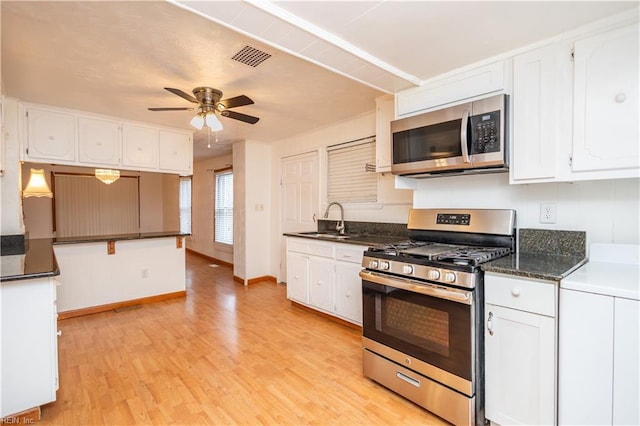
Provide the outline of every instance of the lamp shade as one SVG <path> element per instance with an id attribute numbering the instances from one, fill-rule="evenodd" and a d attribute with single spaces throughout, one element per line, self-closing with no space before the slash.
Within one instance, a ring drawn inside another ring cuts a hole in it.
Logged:
<path id="1" fill-rule="evenodd" d="M 102 182 L 106 184 L 110 184 L 114 182 L 120 178 L 120 170 L 102 169 L 95 169 L 95 177 Z"/>
<path id="2" fill-rule="evenodd" d="M 214 112 L 208 112 L 206 116 L 206 123 L 209 128 L 213 131 L 219 131 L 223 129 L 223 127 L 221 123 Z"/>
<path id="3" fill-rule="evenodd" d="M 53 195 L 47 183 L 43 169 L 30 169 L 30 175 L 29 180 L 26 187 L 22 193 L 23 198 L 36 197 L 45 197 L 52 198 Z"/>
<path id="4" fill-rule="evenodd" d="M 199 114 L 196 114 L 192 119 L 190 123 L 192 126 L 200 130 L 204 125 L 205 121 L 203 117 Z"/>

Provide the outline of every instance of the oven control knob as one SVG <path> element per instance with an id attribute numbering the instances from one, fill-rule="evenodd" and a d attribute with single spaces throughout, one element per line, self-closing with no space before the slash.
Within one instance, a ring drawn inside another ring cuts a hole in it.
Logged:
<path id="1" fill-rule="evenodd" d="M 388 270 L 390 265 L 389 266 L 389 262 L 385 261 L 380 261 L 379 265 L 379 269 L 384 270 Z"/>
<path id="2" fill-rule="evenodd" d="M 430 270 L 428 273 L 428 279 L 432 280 L 436 280 L 440 278 L 440 272 L 437 270 Z"/>
<path id="3" fill-rule="evenodd" d="M 371 269 L 377 269 L 379 264 L 377 260 L 370 260 L 368 266 Z"/>
<path id="4" fill-rule="evenodd" d="M 451 283 L 455 282 L 456 278 L 456 277 L 455 273 L 451 272 L 447 272 L 444 276 L 444 281 L 447 282 Z"/>
<path id="5" fill-rule="evenodd" d="M 403 265 L 402 270 L 403 273 L 406 274 L 413 274 L 414 269 L 412 265 Z"/>

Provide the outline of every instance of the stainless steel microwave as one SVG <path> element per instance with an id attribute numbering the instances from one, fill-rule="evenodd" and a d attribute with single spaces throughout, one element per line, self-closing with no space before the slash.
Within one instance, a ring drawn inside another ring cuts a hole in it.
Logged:
<path id="1" fill-rule="evenodd" d="M 445 173 L 455 173 L 464 174 L 503 171 L 508 170 L 507 133 L 507 95 L 502 94 L 391 122 L 392 150 L 392 174 L 417 177 L 437 176 Z"/>

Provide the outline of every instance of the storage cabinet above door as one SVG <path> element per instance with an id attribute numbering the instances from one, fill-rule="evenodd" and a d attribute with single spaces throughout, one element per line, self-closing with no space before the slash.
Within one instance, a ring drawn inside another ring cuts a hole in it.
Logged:
<path id="1" fill-rule="evenodd" d="M 193 147 L 191 134 L 180 133 L 164 130 L 160 130 L 159 135 L 159 168 L 164 171 L 175 171 L 179 172 L 187 170 L 191 171 L 193 153 L 192 152 Z"/>

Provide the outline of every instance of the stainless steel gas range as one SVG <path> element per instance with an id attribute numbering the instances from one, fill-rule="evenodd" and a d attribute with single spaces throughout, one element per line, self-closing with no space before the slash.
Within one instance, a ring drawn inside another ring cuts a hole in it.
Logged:
<path id="1" fill-rule="evenodd" d="M 515 248 L 515 210 L 412 209 L 409 215 L 408 228 L 410 240 L 394 245 L 370 248 L 365 252 L 361 274 L 363 293 L 363 372 L 370 378 L 454 424 L 483 424 L 484 420 L 483 297 L 484 277 L 479 265 L 487 261 L 510 254 Z"/>

